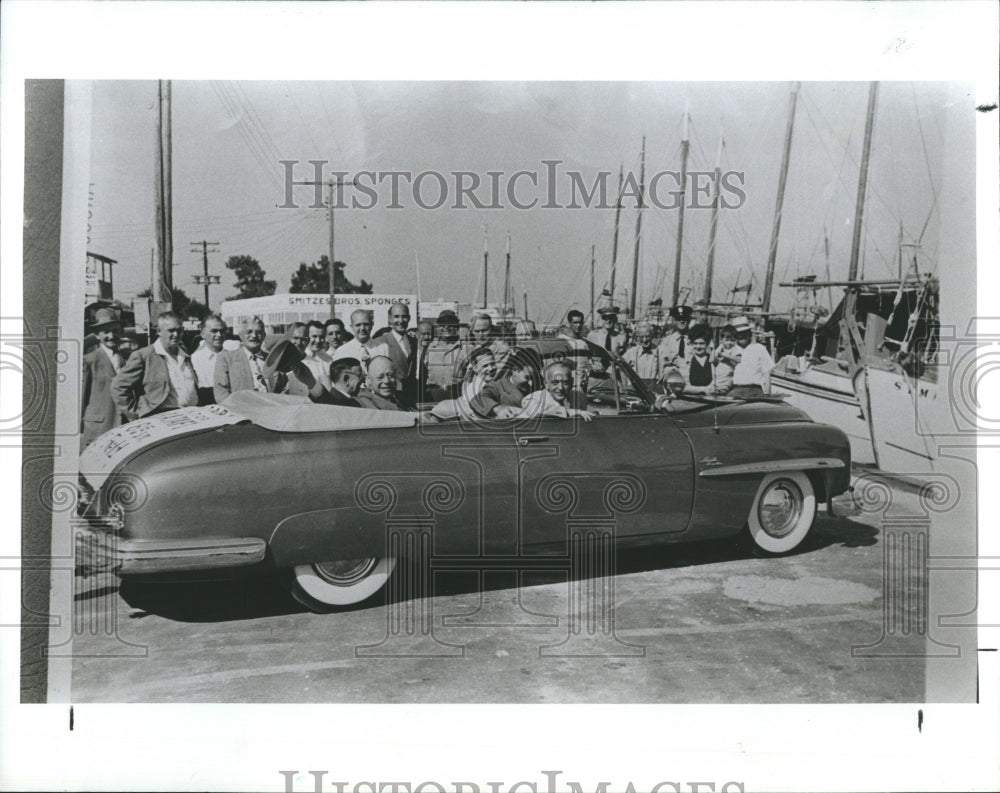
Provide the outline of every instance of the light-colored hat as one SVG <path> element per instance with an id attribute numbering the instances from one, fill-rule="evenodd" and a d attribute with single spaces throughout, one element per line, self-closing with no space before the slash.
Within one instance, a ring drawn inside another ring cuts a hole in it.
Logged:
<path id="1" fill-rule="evenodd" d="M 744 314 L 731 319 L 731 324 L 736 332 L 738 334 L 752 332 L 753 327 L 748 319 Z"/>
<path id="2" fill-rule="evenodd" d="M 95 320 L 90 329 L 94 331 L 114 325 L 120 326 L 121 322 L 118 313 L 112 309 L 104 308 L 99 308 L 95 314 Z"/>

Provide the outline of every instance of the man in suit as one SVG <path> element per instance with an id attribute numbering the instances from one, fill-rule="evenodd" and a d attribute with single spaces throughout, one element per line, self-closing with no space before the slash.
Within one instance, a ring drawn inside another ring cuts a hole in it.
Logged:
<path id="1" fill-rule="evenodd" d="M 391 305 L 389 312 L 390 330 L 366 344 L 371 357 L 382 355 L 389 358 L 395 365 L 398 376 L 397 386 L 402 401 L 411 404 L 417 401 L 416 363 L 418 355 L 415 344 L 407 332 L 410 320 L 410 309 L 405 303 L 397 302 Z"/>
<path id="2" fill-rule="evenodd" d="M 616 308 L 606 308 L 599 312 L 603 323 L 603 327 L 590 332 L 587 337 L 588 341 L 606 350 L 613 355 L 617 355 L 623 352 L 626 340 L 625 335 L 618 330 L 618 316 Z"/>
<path id="3" fill-rule="evenodd" d="M 99 340 L 98 346 L 84 357 L 82 389 L 81 450 L 103 433 L 122 424 L 124 416 L 112 397 L 110 389 L 111 381 L 123 363 L 118 351 L 121 339 L 121 326 L 118 315 L 113 310 L 103 308 L 96 311 L 95 324 L 90 328 Z"/>
<path id="4" fill-rule="evenodd" d="M 486 383 L 480 391 L 470 401 L 471 408 L 476 415 L 485 418 L 507 419 L 517 417 L 520 413 L 521 406 L 525 397 L 531 390 L 532 374 L 534 367 L 528 355 L 520 350 L 515 350 L 507 357 L 506 364 L 508 376 L 502 379 L 496 379 Z"/>
<path id="5" fill-rule="evenodd" d="M 181 346 L 182 323 L 178 315 L 172 312 L 165 312 L 157 319 L 158 337 L 154 343 L 133 353 L 112 380 L 110 390 L 116 405 L 132 420 L 157 413 L 198 404 L 197 379 L 188 355 Z"/>
<path id="6" fill-rule="evenodd" d="M 409 409 L 408 405 L 401 403 L 397 386 L 397 374 L 395 364 L 386 356 L 378 355 L 369 360 L 366 382 L 368 387 L 366 392 L 357 394 L 356 397 L 363 407 L 371 409 L 404 411 Z"/>
<path id="7" fill-rule="evenodd" d="M 214 394 L 216 403 L 221 403 L 233 392 L 243 390 L 252 390 L 264 393 L 271 392 L 282 392 L 287 386 L 287 378 L 277 370 L 265 374 L 266 357 L 263 352 L 262 346 L 266 333 L 263 322 L 259 317 L 255 317 L 242 327 L 240 332 L 241 346 L 234 350 L 224 350 L 217 356 L 214 375 Z"/>
<path id="8" fill-rule="evenodd" d="M 314 398 L 315 403 L 328 404 L 349 407 L 362 407 L 362 403 L 356 398 L 360 390 L 364 377 L 360 361 L 350 358 L 341 358 L 331 364 L 329 376 L 333 387 L 329 390 L 325 390 L 320 396 Z"/>

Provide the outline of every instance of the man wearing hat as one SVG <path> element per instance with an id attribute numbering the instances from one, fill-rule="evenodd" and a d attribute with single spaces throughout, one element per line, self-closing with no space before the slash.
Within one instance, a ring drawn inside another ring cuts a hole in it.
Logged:
<path id="1" fill-rule="evenodd" d="M 623 350 L 626 340 L 624 334 L 618 330 L 618 316 L 616 307 L 608 307 L 599 311 L 604 327 L 590 331 L 586 340 L 614 354 L 618 354 Z"/>
<path id="2" fill-rule="evenodd" d="M 101 308 L 96 313 L 95 322 L 90 328 L 99 341 L 97 347 L 84 356 L 83 362 L 81 438 L 81 450 L 103 433 L 122 424 L 124 416 L 112 397 L 110 389 L 111 381 L 124 362 L 118 352 L 122 330 L 118 314 L 111 309 Z"/>
<path id="3" fill-rule="evenodd" d="M 158 337 L 154 343 L 133 353 L 112 380 L 110 389 L 114 401 L 130 420 L 153 414 L 198 404 L 197 379 L 188 354 L 181 346 L 183 327 L 179 316 L 173 312 L 165 312 L 157 318 Z"/>
<path id="4" fill-rule="evenodd" d="M 672 307 L 670 314 L 675 323 L 674 329 L 665 335 L 660 345 L 661 354 L 669 366 L 684 365 L 689 355 L 690 340 L 688 334 L 692 313 L 692 307 L 685 305 Z"/>
<path id="5" fill-rule="evenodd" d="M 424 354 L 424 369 L 426 373 L 425 394 L 428 400 L 437 402 L 446 399 L 454 398 L 457 394 L 457 389 L 461 382 L 460 366 L 463 358 L 463 348 L 458 336 L 459 320 L 455 312 L 445 309 L 437 317 L 435 338 L 428 346 Z"/>
<path id="6" fill-rule="evenodd" d="M 770 373 L 775 364 L 770 354 L 765 346 L 753 340 L 753 327 L 746 316 L 738 316 L 731 322 L 736 334 L 736 342 L 739 353 L 739 359 L 733 371 L 733 388 L 728 392 L 728 396 L 738 398 L 749 398 L 770 392 Z"/>

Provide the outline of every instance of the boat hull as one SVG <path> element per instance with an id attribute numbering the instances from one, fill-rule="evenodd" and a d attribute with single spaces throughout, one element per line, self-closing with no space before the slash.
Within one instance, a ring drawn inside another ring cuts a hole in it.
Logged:
<path id="1" fill-rule="evenodd" d="M 938 383 L 924 378 L 915 379 L 901 371 L 869 365 L 858 371 L 855 383 L 862 407 L 870 421 L 876 463 L 881 470 L 901 475 L 933 473 L 936 469 L 938 454 L 936 439 L 930 429 L 930 419 L 937 397 Z"/>
<path id="2" fill-rule="evenodd" d="M 825 362 L 812 366 L 801 367 L 797 372 L 789 367 L 784 358 L 771 373 L 772 391 L 787 394 L 786 402 L 804 411 L 814 421 L 838 427 L 847 434 L 850 442 L 853 462 L 863 465 L 874 465 L 876 460 L 869 428 L 850 377 L 833 362 Z"/>

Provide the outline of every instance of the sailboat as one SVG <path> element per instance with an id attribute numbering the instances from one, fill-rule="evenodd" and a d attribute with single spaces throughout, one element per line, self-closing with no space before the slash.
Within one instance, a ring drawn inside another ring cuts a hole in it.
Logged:
<path id="1" fill-rule="evenodd" d="M 894 280 L 860 280 L 856 279 L 869 158 L 878 83 L 873 83 L 870 90 L 848 280 L 842 281 L 809 282 L 812 288 L 844 287 L 844 299 L 824 323 L 815 328 L 810 355 L 783 357 L 772 372 L 772 387 L 789 393 L 788 401 L 806 411 L 813 419 L 838 426 L 849 435 L 854 462 L 875 465 L 885 472 L 925 474 L 933 469 L 936 446 L 925 419 L 928 405 L 936 399 L 937 279 L 918 272 L 916 256 L 906 275 Z M 802 287 L 800 281 L 780 285 Z"/>

